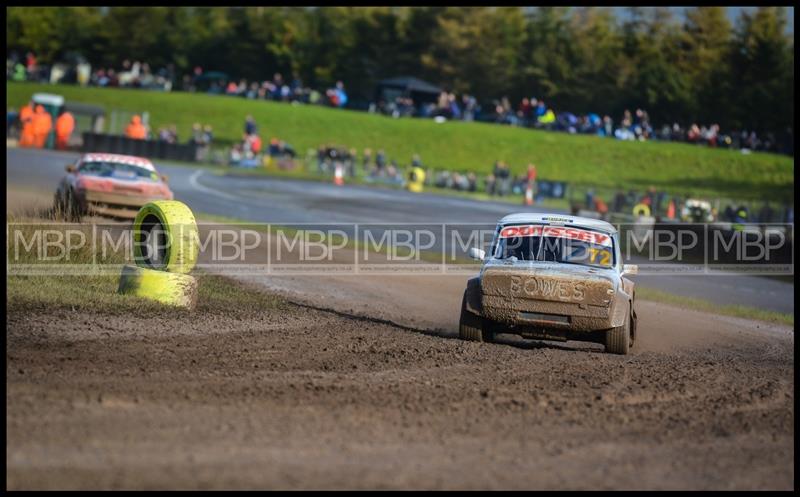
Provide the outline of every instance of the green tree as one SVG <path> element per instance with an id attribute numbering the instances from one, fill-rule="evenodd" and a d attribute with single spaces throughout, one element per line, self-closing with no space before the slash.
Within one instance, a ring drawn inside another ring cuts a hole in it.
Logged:
<path id="1" fill-rule="evenodd" d="M 681 44 L 682 56 L 678 63 L 681 71 L 686 75 L 693 90 L 687 116 L 692 120 L 706 123 L 729 121 L 730 103 L 727 98 L 730 93 L 730 67 L 728 63 L 731 53 L 731 25 L 723 7 L 696 7 L 687 9 L 683 32 L 681 36 Z"/>
<path id="2" fill-rule="evenodd" d="M 691 103 L 691 90 L 688 78 L 676 64 L 680 58 L 679 44 L 680 26 L 676 24 L 669 9 L 660 7 L 652 9 L 649 16 L 638 10 L 632 10 L 630 20 L 623 26 L 624 50 L 626 60 L 622 88 L 623 94 L 627 97 L 622 104 L 626 107 L 643 107 L 651 116 L 663 121 L 681 120 Z"/>
<path id="3" fill-rule="evenodd" d="M 616 20 L 611 9 L 605 8 L 586 7 L 577 10 L 572 17 L 570 28 L 574 54 L 572 62 L 574 66 L 567 99 L 571 106 L 579 112 L 613 113 L 621 96 L 619 83 L 620 65 L 620 56 L 622 49 L 622 39 L 616 28 Z"/>
<path id="4" fill-rule="evenodd" d="M 734 126 L 763 132 L 769 130 L 779 131 L 786 127 L 793 127 L 794 95 L 793 67 L 794 61 L 793 44 L 786 34 L 787 16 L 785 8 L 769 7 L 760 7 L 752 14 L 742 10 L 735 32 L 731 65 L 734 77 L 732 101 L 734 108 Z"/>
<path id="5" fill-rule="evenodd" d="M 527 16 L 525 27 L 526 36 L 521 44 L 521 67 L 519 71 L 519 87 L 528 95 L 543 99 L 550 105 L 562 108 L 570 103 L 571 96 L 576 92 L 571 86 L 574 82 L 574 62 L 577 57 L 574 50 L 573 37 L 569 22 L 570 9 L 563 7 L 539 7 Z"/>

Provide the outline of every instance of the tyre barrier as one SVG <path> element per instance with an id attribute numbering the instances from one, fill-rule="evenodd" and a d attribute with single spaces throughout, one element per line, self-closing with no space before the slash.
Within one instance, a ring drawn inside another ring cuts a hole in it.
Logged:
<path id="1" fill-rule="evenodd" d="M 127 294 L 145 298 L 169 305 L 192 309 L 196 306 L 197 294 L 197 281 L 193 276 L 179 273 L 173 273 L 129 265 L 124 265 L 122 271 L 118 290 L 119 294 Z"/>
<path id="2" fill-rule="evenodd" d="M 407 184 L 407 188 L 409 191 L 418 193 L 423 191 L 424 187 L 425 176 L 426 176 L 425 172 L 422 168 L 418 167 L 414 167 L 409 174 L 409 179 Z"/>
<path id="3" fill-rule="evenodd" d="M 197 297 L 197 280 L 188 273 L 196 266 L 199 250 L 199 236 L 195 218 L 189 207 L 181 202 L 172 200 L 162 200 L 147 203 L 139 210 L 133 224 L 134 264 L 123 266 L 117 293 L 134 295 L 156 301 L 163 304 L 191 309 L 195 308 Z"/>
<path id="4" fill-rule="evenodd" d="M 141 208 L 134 221 L 133 226 L 134 260 L 138 266 L 175 273 L 188 274 L 196 264 L 199 250 L 199 240 L 196 222 L 191 210 L 182 202 L 171 200 L 162 200 L 148 203 Z"/>
<path id="5" fill-rule="evenodd" d="M 651 217 L 651 212 L 650 207 L 646 204 L 640 203 L 633 207 L 633 215 L 636 216 Z"/>

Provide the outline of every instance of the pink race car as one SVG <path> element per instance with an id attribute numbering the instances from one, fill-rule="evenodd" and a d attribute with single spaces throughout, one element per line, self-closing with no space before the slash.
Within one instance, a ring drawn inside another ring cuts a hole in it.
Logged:
<path id="1" fill-rule="evenodd" d="M 167 178 L 158 173 L 150 160 L 141 157 L 113 154 L 88 153 L 81 156 L 75 164 L 66 165 L 67 174 L 60 182 L 55 195 L 55 209 L 57 213 L 62 213 L 68 220 L 78 222 L 83 215 L 96 214 L 119 218 L 134 218 L 143 205 L 154 200 L 173 200 L 173 193 L 167 185 Z"/>

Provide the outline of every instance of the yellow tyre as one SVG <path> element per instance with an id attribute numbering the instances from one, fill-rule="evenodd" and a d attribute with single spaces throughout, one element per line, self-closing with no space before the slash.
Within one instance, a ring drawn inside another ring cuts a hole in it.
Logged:
<path id="1" fill-rule="evenodd" d="M 640 204 L 635 205 L 633 209 L 633 215 L 638 216 L 643 216 L 648 217 L 652 214 L 649 206 L 643 203 L 638 203 Z"/>
<path id="2" fill-rule="evenodd" d="M 119 294 L 128 294 L 156 301 L 164 304 L 192 309 L 196 306 L 197 294 L 197 280 L 191 275 L 154 270 L 130 265 L 124 265 L 122 271 L 118 290 Z"/>
<path id="3" fill-rule="evenodd" d="M 199 239 L 197 226 L 192 211 L 182 202 L 171 200 L 161 200 L 148 203 L 141 208 L 136 217 L 133 224 L 134 260 L 140 267 L 176 273 L 188 274 L 196 264 L 199 250 Z"/>
<path id="4" fill-rule="evenodd" d="M 408 190 L 414 192 L 422 192 L 424 187 L 425 176 L 425 172 L 422 168 L 414 167 L 409 175 Z"/>

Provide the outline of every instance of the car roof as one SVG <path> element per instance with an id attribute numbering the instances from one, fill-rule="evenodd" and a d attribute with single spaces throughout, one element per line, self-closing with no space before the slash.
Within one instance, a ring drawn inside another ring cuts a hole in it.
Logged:
<path id="1" fill-rule="evenodd" d="M 616 233 L 617 229 L 611 224 L 605 221 L 592 218 L 558 214 L 546 213 L 527 212 L 525 213 L 516 213 L 510 214 L 502 218 L 499 222 L 500 225 L 519 224 L 529 223 L 536 224 L 562 224 L 566 226 L 573 225 L 602 231 L 610 233 Z"/>
<path id="2" fill-rule="evenodd" d="M 127 164 L 134 165 L 154 171 L 156 170 L 152 162 L 148 159 L 142 157 L 118 154 L 102 153 L 87 153 L 82 156 L 81 161 L 84 162 L 105 162 Z"/>

